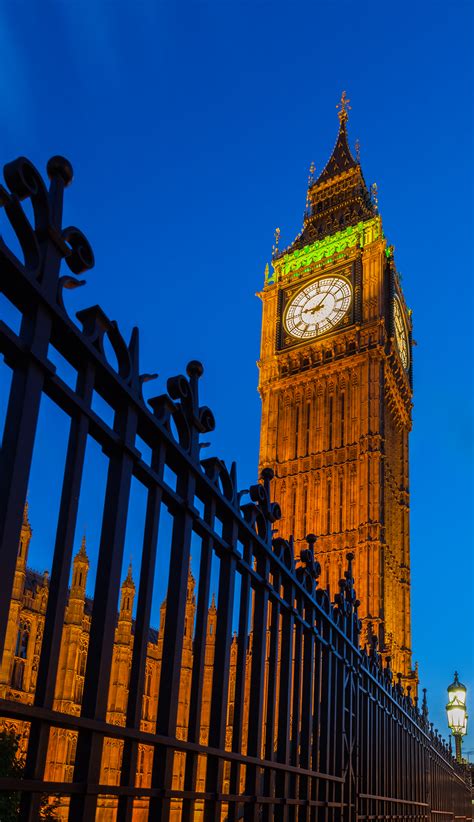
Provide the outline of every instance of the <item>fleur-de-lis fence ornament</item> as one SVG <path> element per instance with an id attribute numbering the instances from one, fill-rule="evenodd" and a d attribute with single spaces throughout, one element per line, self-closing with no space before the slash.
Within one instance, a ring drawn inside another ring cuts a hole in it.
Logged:
<path id="1" fill-rule="evenodd" d="M 313 596 L 318 583 L 318 579 L 321 573 L 321 565 L 315 558 L 314 547 L 317 537 L 311 533 L 306 536 L 306 540 L 308 547 L 300 550 L 300 566 L 297 568 L 296 573 L 298 579 L 309 593 Z"/>
<path id="2" fill-rule="evenodd" d="M 173 433 L 171 422 L 173 421 L 176 427 L 179 445 L 197 461 L 199 461 L 200 449 L 199 435 L 215 430 L 215 420 L 212 411 L 206 406 L 199 406 L 198 381 L 203 373 L 203 367 L 200 362 L 193 360 L 188 363 L 186 370 L 187 376 L 179 375 L 168 379 L 167 385 L 168 394 L 162 395 L 149 401 L 157 417 L 170 433 Z"/>
<path id="3" fill-rule="evenodd" d="M 292 573 L 294 572 L 294 540 L 292 536 L 288 540 L 278 537 L 277 537 L 272 540 L 272 545 L 273 553 L 281 560 L 288 570 Z"/>
<path id="4" fill-rule="evenodd" d="M 349 616 L 353 614 L 357 617 L 357 610 L 360 604 L 354 588 L 355 581 L 353 575 L 353 568 L 354 554 L 350 552 L 346 554 L 348 565 L 347 569 L 344 573 L 344 579 L 339 580 L 339 592 L 335 597 L 335 603 L 337 612 L 345 616 Z"/>
<path id="5" fill-rule="evenodd" d="M 238 502 L 237 485 L 237 470 L 235 461 L 232 463 L 230 471 L 222 460 L 217 457 L 212 457 L 201 461 L 201 464 L 206 474 L 214 485 L 218 488 L 227 500 L 237 506 Z"/>
<path id="6" fill-rule="evenodd" d="M 63 258 L 74 275 L 80 274 L 94 266 L 94 256 L 90 245 L 83 233 L 73 226 L 63 228 L 62 219 L 64 190 L 73 180 L 73 169 L 68 160 L 60 156 L 54 156 L 47 162 L 47 172 L 50 184 L 48 189 L 41 175 L 34 165 L 26 157 L 20 157 L 4 166 L 4 177 L 8 190 L 0 184 L 0 203 L 16 236 L 23 255 L 23 261 L 19 260 L 0 237 L 0 258 L 4 263 L 22 267 L 29 275 L 40 280 L 46 292 L 53 293 L 57 286 L 61 261 Z M 30 199 L 33 210 L 33 222 L 30 221 L 21 204 L 26 199 Z"/>
<path id="7" fill-rule="evenodd" d="M 401 698 L 404 694 L 404 691 L 402 681 L 402 675 L 399 671 L 399 673 L 397 673 L 397 683 L 395 687 L 396 691 Z"/>
<path id="8" fill-rule="evenodd" d="M 379 641 L 378 636 L 373 631 L 370 636 L 370 649 L 369 654 L 370 658 L 374 664 L 378 666 L 380 662 L 380 655 L 378 652 L 378 647 Z"/>
<path id="9" fill-rule="evenodd" d="M 272 541 L 273 525 L 277 520 L 281 518 L 281 510 L 279 504 L 275 502 L 271 502 L 270 495 L 270 483 L 274 476 L 274 471 L 270 468 L 264 468 L 261 474 L 261 478 L 263 482 L 252 485 L 249 490 L 249 494 L 252 501 L 241 506 L 241 510 L 245 520 L 256 530 L 260 537 L 270 545 Z"/>

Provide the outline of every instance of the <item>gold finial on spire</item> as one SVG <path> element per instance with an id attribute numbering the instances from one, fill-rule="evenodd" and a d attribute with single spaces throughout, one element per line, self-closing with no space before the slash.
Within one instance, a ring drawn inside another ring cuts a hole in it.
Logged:
<path id="1" fill-rule="evenodd" d="M 373 182 L 370 188 L 371 199 L 376 211 L 378 211 L 378 188 L 377 183 Z"/>
<path id="2" fill-rule="evenodd" d="M 360 142 L 358 138 L 357 137 L 355 145 L 356 157 L 357 162 L 360 162 Z"/>
<path id="3" fill-rule="evenodd" d="M 346 95 L 346 91 L 343 91 L 341 97 L 340 103 L 336 105 L 337 110 L 339 108 L 338 115 L 341 125 L 348 120 L 348 110 L 351 110 L 352 107 L 349 104 L 350 100 Z"/>
<path id="4" fill-rule="evenodd" d="M 312 185 L 314 181 L 314 175 L 316 167 L 314 161 L 312 161 L 309 168 L 308 183 L 308 190 Z M 309 196 L 307 192 L 306 205 L 307 207 L 309 204 Z"/>
<path id="5" fill-rule="evenodd" d="M 275 255 L 278 251 L 278 247 L 280 235 L 281 231 L 279 227 L 277 227 L 274 232 L 275 242 L 272 249 L 273 255 Z"/>

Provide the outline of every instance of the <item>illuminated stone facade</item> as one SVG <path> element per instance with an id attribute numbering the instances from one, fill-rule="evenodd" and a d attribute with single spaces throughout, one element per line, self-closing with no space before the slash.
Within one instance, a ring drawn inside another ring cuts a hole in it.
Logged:
<path id="1" fill-rule="evenodd" d="M 27 507 L 23 519 L 7 637 L 0 678 L 0 697 L 28 704 L 33 703 L 48 593 L 48 577 L 27 568 L 28 551 L 32 535 Z M 74 557 L 72 579 L 64 625 L 54 705 L 54 709 L 69 714 L 80 715 L 92 606 L 92 600 L 85 595 L 89 563 L 84 538 L 80 549 Z M 108 703 L 107 722 L 124 726 L 133 641 L 132 611 L 135 592 L 135 586 L 130 568 L 121 588 L 120 608 L 118 613 Z M 160 608 L 160 624 L 158 630 L 150 629 L 142 710 L 141 730 L 155 732 L 162 652 L 163 631 L 166 614 L 166 599 Z M 187 734 L 193 654 L 192 635 L 196 603 L 194 593 L 195 581 L 190 571 L 189 575 L 177 726 L 177 738 L 185 739 Z M 60 729 L 51 730 L 45 779 L 53 781 L 72 781 L 77 733 Z M 208 614 L 200 743 L 206 745 L 208 737 L 217 609 L 213 596 Z M 119 785 L 122 744 L 119 740 L 106 739 L 102 761 L 101 784 Z M 136 782 L 137 786 L 147 787 L 151 784 L 152 749 L 140 744 Z M 115 819 L 116 799 L 101 796 L 96 819 L 101 822 Z M 20 750 L 26 750 L 28 724 L 0 718 L 0 729 L 12 730 L 21 737 Z M 229 714 L 233 712 L 237 650 L 235 638 L 231 645 Z M 182 790 L 184 777 L 184 754 L 175 755 L 173 788 Z M 147 820 L 147 800 L 135 800 L 133 821 Z M 196 790 L 205 791 L 204 761 L 199 760 Z M 58 812 L 60 818 L 66 819 L 68 800 L 63 798 Z M 170 819 L 181 819 L 180 804 L 175 801 Z M 202 819 L 202 809 L 197 801 L 194 819 Z M 230 726 L 226 740 L 230 748 Z M 248 710 L 247 696 L 244 710 Z"/>
<path id="2" fill-rule="evenodd" d="M 343 96 L 338 137 L 331 158 L 317 180 L 311 171 L 303 230 L 286 250 L 278 250 L 279 228 L 271 269 L 267 268 L 261 298 L 263 306 L 259 386 L 262 402 L 260 466 L 274 468 L 273 495 L 282 505 L 283 519 L 277 525 L 282 537 L 294 533 L 296 557 L 306 534 L 313 532 L 318 536 L 315 550 L 322 567 L 322 584 L 336 594 L 343 571 L 347 547 L 355 553 L 355 576 L 365 639 L 369 633 L 378 634 L 381 650 L 391 656 L 393 669 L 402 673 L 405 684 L 417 685 L 411 662 L 408 441 L 411 424 L 411 316 L 406 307 L 391 248 L 387 244 L 376 202 L 376 189 L 368 191 L 358 159 L 354 159 L 346 140 L 347 102 Z M 350 295 L 349 305 L 340 288 Z"/>

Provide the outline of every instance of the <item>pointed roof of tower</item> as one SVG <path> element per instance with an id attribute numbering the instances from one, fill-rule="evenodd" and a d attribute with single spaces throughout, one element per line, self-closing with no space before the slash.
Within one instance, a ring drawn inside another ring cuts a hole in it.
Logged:
<path id="1" fill-rule="evenodd" d="M 358 164 L 357 160 L 353 156 L 348 144 L 346 124 L 348 119 L 347 109 L 351 108 L 345 91 L 343 91 L 340 102 L 337 107 L 340 109 L 338 115 L 340 122 L 339 130 L 336 142 L 331 156 L 322 172 L 313 185 L 317 185 L 339 175 L 351 168 L 355 168 Z"/>
<path id="2" fill-rule="evenodd" d="M 314 174 L 314 164 L 311 164 L 303 229 L 287 248 L 280 250 L 277 241 L 273 248 L 273 261 L 281 257 L 370 219 L 377 215 L 377 209 L 365 182 L 358 157 L 354 158 L 348 144 L 347 127 L 349 100 L 344 91 L 338 106 L 339 128 L 337 139 L 332 153 L 325 167 L 316 180 Z"/>
<path id="3" fill-rule="evenodd" d="M 28 526 L 30 525 L 29 516 L 29 503 L 27 499 L 25 502 L 23 513 L 23 518 L 22 522 L 24 526 Z"/>
<path id="4" fill-rule="evenodd" d="M 87 557 L 86 544 L 86 537 L 85 532 L 82 538 L 79 554 L 85 557 Z"/>
<path id="5" fill-rule="evenodd" d="M 79 550 L 73 559 L 78 560 L 82 560 L 89 563 L 89 560 L 86 549 L 86 536 L 84 532 L 81 542 L 81 545 Z"/>
<path id="6" fill-rule="evenodd" d="M 128 567 L 128 571 L 126 576 L 122 584 L 122 588 L 127 587 L 135 589 L 135 584 L 133 579 L 132 570 L 132 563 L 130 562 Z"/>

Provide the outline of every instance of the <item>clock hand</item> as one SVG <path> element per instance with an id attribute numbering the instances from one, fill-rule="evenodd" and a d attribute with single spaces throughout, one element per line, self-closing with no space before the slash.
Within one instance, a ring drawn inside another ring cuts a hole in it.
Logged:
<path id="1" fill-rule="evenodd" d="M 311 309 L 308 309 L 308 313 L 312 313 L 313 314 L 320 310 L 324 305 L 324 299 L 320 304 L 315 307 Z"/>

